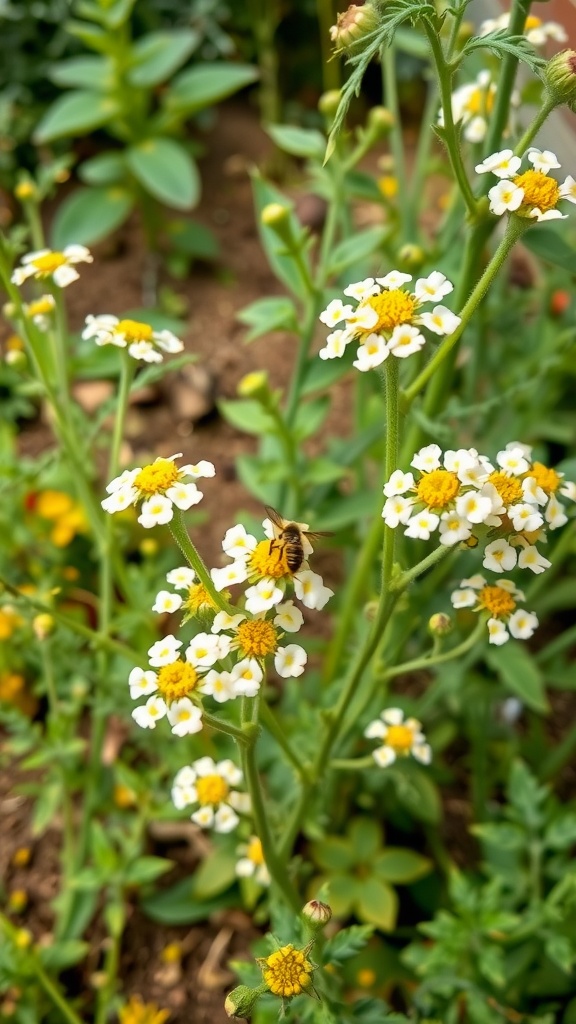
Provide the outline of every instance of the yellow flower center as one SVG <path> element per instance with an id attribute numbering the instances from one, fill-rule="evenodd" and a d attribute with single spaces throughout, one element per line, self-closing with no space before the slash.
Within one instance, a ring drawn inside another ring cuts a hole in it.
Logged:
<path id="1" fill-rule="evenodd" d="M 229 793 L 229 787 L 226 781 L 219 774 L 211 774 L 197 779 L 196 784 L 196 788 L 198 800 L 201 806 L 213 805 L 217 805 L 226 799 Z"/>
<path id="2" fill-rule="evenodd" d="M 250 557 L 250 568 L 257 575 L 263 577 L 280 578 L 287 575 L 291 575 L 287 560 L 287 546 L 270 540 L 265 540 L 258 543 Z"/>
<path id="3" fill-rule="evenodd" d="M 266 966 L 263 973 L 264 980 L 270 990 L 276 995 L 286 998 L 299 994 L 310 985 L 313 966 L 306 958 L 302 950 L 295 949 L 292 944 L 288 944 L 270 955 L 264 962 Z"/>
<path id="4" fill-rule="evenodd" d="M 485 115 L 490 113 L 493 107 L 494 103 L 495 90 L 490 88 L 486 89 L 477 88 L 471 93 L 464 105 L 465 109 L 473 116 L 481 114 Z"/>
<path id="5" fill-rule="evenodd" d="M 361 328 L 357 332 L 362 335 L 367 335 L 371 333 L 378 333 L 383 330 L 390 331 L 395 327 L 412 321 L 417 307 L 416 301 L 410 293 L 403 289 L 385 290 L 381 294 L 370 297 L 358 307 L 359 311 L 367 305 L 375 310 L 379 318 L 376 324 L 369 329 Z"/>
<path id="6" fill-rule="evenodd" d="M 525 25 L 525 31 L 540 27 L 542 24 L 542 20 L 538 17 L 534 15 L 529 15 L 526 20 Z"/>
<path id="7" fill-rule="evenodd" d="M 200 611 L 212 608 L 216 609 L 217 605 L 206 589 L 203 584 L 199 583 L 190 585 L 187 599 L 184 603 L 184 607 L 193 614 L 195 614 Z"/>
<path id="8" fill-rule="evenodd" d="M 389 726 L 384 741 L 386 745 L 391 747 L 397 754 L 408 754 L 412 748 L 414 737 L 413 731 L 409 726 L 400 724 Z"/>
<path id="9" fill-rule="evenodd" d="M 560 193 L 558 184 L 555 180 L 541 171 L 529 170 L 513 179 L 514 184 L 524 190 L 524 196 L 522 204 L 531 208 L 536 207 L 544 212 L 555 208 L 560 198 Z"/>
<path id="10" fill-rule="evenodd" d="M 555 492 L 558 488 L 561 481 L 561 477 L 554 469 L 550 468 L 539 462 L 534 462 L 531 469 L 526 475 L 535 479 L 539 487 L 549 495 Z"/>
<path id="11" fill-rule="evenodd" d="M 237 636 L 238 644 L 245 657 L 263 658 L 276 650 L 278 639 L 277 631 L 272 623 L 268 621 L 258 619 L 242 622 L 237 629 Z"/>
<path id="12" fill-rule="evenodd" d="M 54 308 L 54 302 L 51 296 L 43 296 L 43 297 L 30 303 L 26 309 L 27 314 L 32 317 L 38 315 L 43 315 L 51 312 Z"/>
<path id="13" fill-rule="evenodd" d="M 510 593 L 501 587 L 488 585 L 483 587 L 478 596 L 478 599 L 481 606 L 490 612 L 493 617 L 506 617 L 512 613 L 516 607 L 516 602 Z"/>
<path id="14" fill-rule="evenodd" d="M 521 481 L 514 477 L 509 477 L 504 471 L 495 471 L 490 474 L 488 480 L 497 490 L 503 502 L 506 506 L 514 504 L 521 500 L 523 496 Z"/>
<path id="15" fill-rule="evenodd" d="M 193 666 L 187 662 L 177 661 L 161 667 L 158 673 L 157 681 L 158 689 L 168 704 L 187 696 L 197 686 L 198 676 Z"/>
<path id="16" fill-rule="evenodd" d="M 257 837 L 251 837 L 247 847 L 246 855 L 248 859 L 252 861 L 256 866 L 260 866 L 264 864 L 263 850 L 261 840 Z"/>
<path id="17" fill-rule="evenodd" d="M 134 480 L 134 486 L 140 490 L 144 495 L 153 495 L 163 493 L 170 487 L 178 482 L 179 471 L 173 461 L 165 459 L 159 459 L 150 465 L 143 468 Z"/>
<path id="18" fill-rule="evenodd" d="M 115 329 L 115 333 L 124 335 L 127 342 L 151 341 L 153 336 L 153 330 L 151 326 L 145 323 L 128 319 L 124 319 L 119 322 Z"/>
<path id="19" fill-rule="evenodd" d="M 31 261 L 38 274 L 47 276 L 51 274 L 60 267 L 67 263 L 67 259 L 62 252 L 49 252 Z"/>
<path id="20" fill-rule="evenodd" d="M 367 988 L 373 986 L 376 980 L 376 972 L 370 968 L 361 968 L 358 972 L 356 978 L 357 983 L 360 987 Z"/>
<path id="21" fill-rule="evenodd" d="M 444 508 L 453 500 L 460 490 L 460 482 L 455 474 L 445 469 L 436 469 L 422 476 L 416 487 L 418 498 L 431 508 Z"/>

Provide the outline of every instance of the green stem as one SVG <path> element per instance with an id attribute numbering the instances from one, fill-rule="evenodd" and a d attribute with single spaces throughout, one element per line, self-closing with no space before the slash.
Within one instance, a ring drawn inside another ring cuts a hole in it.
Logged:
<path id="1" fill-rule="evenodd" d="M 494 107 L 488 130 L 485 146 L 485 153 L 492 154 L 499 150 L 502 137 L 508 122 L 511 97 L 514 85 L 518 63 L 518 57 L 511 53 L 507 53 L 503 58 L 501 70 L 498 81 Z M 532 0 L 514 0 L 510 13 L 509 23 L 507 31 L 510 36 L 522 35 Z"/>
<path id="2" fill-rule="evenodd" d="M 390 145 L 394 161 L 394 175 L 400 183 L 398 196 L 404 235 L 409 238 L 408 226 L 410 215 L 410 208 L 408 192 L 404 185 L 407 180 L 407 174 L 405 162 L 404 143 L 397 88 L 396 67 L 396 47 L 392 44 L 383 48 L 381 54 L 385 103 L 393 117 L 393 123 L 390 135 Z"/>
<path id="3" fill-rule="evenodd" d="M 398 465 L 399 435 L 399 360 L 391 355 L 385 365 L 386 434 L 385 443 L 385 480 L 388 480 Z M 396 535 L 395 530 L 384 524 L 382 567 L 382 583 L 381 596 L 386 595 L 391 584 L 394 562 L 394 554 Z"/>
<path id="4" fill-rule="evenodd" d="M 47 247 L 40 214 L 40 209 L 37 201 L 33 198 L 29 198 L 23 202 L 26 219 L 28 223 L 33 250 L 41 250 Z"/>
<path id="5" fill-rule="evenodd" d="M 113 934 L 108 935 L 108 947 L 106 951 L 104 966 L 105 983 L 97 993 L 97 1006 L 94 1024 L 107 1024 L 112 1002 L 115 992 L 120 961 L 122 938 L 125 925 L 125 912 L 121 893 L 115 902 L 118 907 L 122 907 L 122 918 L 115 926 Z"/>
<path id="6" fill-rule="evenodd" d="M 401 593 L 419 576 L 434 566 L 449 554 L 454 548 L 441 545 L 433 551 L 413 567 L 395 576 L 389 583 L 389 590 L 395 593 Z"/>
<path id="7" fill-rule="evenodd" d="M 385 681 L 399 675 L 423 669 L 427 669 L 452 660 L 471 650 L 480 639 L 485 630 L 485 620 L 481 617 L 474 629 L 463 642 L 448 651 L 438 653 L 434 655 L 423 656 L 386 669 L 380 678 Z"/>
<path id="8" fill-rule="evenodd" d="M 62 994 L 47 974 L 34 950 L 30 948 L 27 952 L 30 968 L 30 977 L 36 980 L 60 1013 L 62 1022 L 69 1024 L 83 1024 L 82 1020 L 75 1012 Z M 24 929 L 17 929 L 0 910 L 0 928 L 4 933 L 18 949 L 22 948 L 18 937 L 23 933 Z"/>
<path id="9" fill-rule="evenodd" d="M 117 404 L 112 440 L 109 457 L 108 474 L 109 480 L 114 479 L 117 475 L 126 414 L 129 402 L 131 385 L 134 377 L 135 363 L 125 350 L 121 350 L 121 364 Z"/>
<path id="10" fill-rule="evenodd" d="M 363 770 L 374 766 L 375 762 L 371 754 L 364 757 L 356 759 L 335 759 L 330 761 L 329 767 L 334 770 L 353 771 Z"/>
<path id="11" fill-rule="evenodd" d="M 174 515 L 169 525 L 172 535 L 189 564 L 194 570 L 199 580 L 216 606 L 229 614 L 234 614 L 236 610 L 215 587 L 211 577 L 201 557 L 189 537 L 186 528 L 182 511 L 174 506 Z"/>
<path id="12" fill-rule="evenodd" d="M 241 745 L 246 745 L 247 741 L 247 731 L 221 719 L 203 710 L 202 712 L 204 724 L 232 738 Z"/>
<path id="13" fill-rule="evenodd" d="M 535 660 L 540 664 L 546 663 L 556 656 L 572 646 L 576 644 L 576 625 L 573 625 L 537 652 L 534 656 Z"/>
<path id="14" fill-rule="evenodd" d="M 418 220 L 418 211 L 424 195 L 424 183 L 427 172 L 428 163 L 434 132 L 435 117 L 438 103 L 438 96 L 436 83 L 428 80 L 426 102 L 420 125 L 415 160 L 408 192 L 408 199 L 406 215 L 407 219 L 405 233 L 406 239 L 411 239 L 417 234 Z"/>
<path id="15" fill-rule="evenodd" d="M 557 104 L 555 100 L 549 96 L 544 101 L 542 105 L 537 112 L 534 118 L 515 147 L 514 152 L 516 156 L 523 156 L 526 150 L 543 124 Z"/>
<path id="16" fill-rule="evenodd" d="M 304 766 L 301 759 L 293 749 L 282 727 L 276 718 L 269 706 L 263 701 L 260 706 L 260 717 L 262 723 L 267 730 L 276 740 L 278 744 L 285 754 L 289 762 L 291 763 L 302 780 L 306 781 L 308 777 Z"/>
<path id="17" fill-rule="evenodd" d="M 406 404 L 410 404 L 427 383 L 458 342 L 476 309 L 486 294 L 490 285 L 500 270 L 514 244 L 530 224 L 521 218 L 511 216 L 505 234 L 483 274 L 463 308 L 460 315 L 461 322 L 453 333 L 445 338 L 426 366 L 404 393 L 404 400 Z"/>

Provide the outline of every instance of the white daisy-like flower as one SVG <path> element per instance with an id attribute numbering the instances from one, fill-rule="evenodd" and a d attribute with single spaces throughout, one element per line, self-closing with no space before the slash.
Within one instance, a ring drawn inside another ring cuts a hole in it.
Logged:
<path id="1" fill-rule="evenodd" d="M 541 573 L 551 566 L 551 562 L 542 555 L 538 550 L 535 545 L 526 545 L 520 549 L 518 557 L 518 568 L 529 568 L 533 573 L 537 574 Z"/>
<path id="2" fill-rule="evenodd" d="M 259 838 L 255 836 L 251 836 L 248 842 L 238 846 L 237 851 L 240 856 L 236 864 L 236 873 L 238 877 L 253 877 L 257 883 L 263 886 L 269 886 L 271 879 L 270 874 L 266 866 L 263 855 L 262 844 Z"/>
<path id="3" fill-rule="evenodd" d="M 201 501 L 203 495 L 194 481 L 198 476 L 214 476 L 214 468 L 211 463 L 201 463 L 196 466 L 187 465 L 179 468 L 174 461 L 181 456 L 177 454 L 167 458 L 159 458 L 153 463 L 142 468 L 125 471 L 107 485 L 108 498 L 102 500 L 102 507 L 111 514 L 120 511 L 142 500 L 141 514 L 138 520 L 145 528 L 170 522 L 173 517 L 173 504 L 184 511 Z M 205 468 L 204 472 L 197 470 L 203 464 Z M 185 479 L 193 477 L 192 482 L 187 483 Z"/>
<path id="4" fill-rule="evenodd" d="M 521 158 L 514 155 L 513 150 L 506 149 L 490 155 L 479 164 L 475 166 L 475 170 L 479 174 L 490 172 L 499 178 L 509 178 L 517 172 L 521 165 Z"/>
<path id="5" fill-rule="evenodd" d="M 196 668 L 202 668 L 211 667 L 228 655 L 230 650 L 229 638 L 224 634 L 218 634 L 199 632 L 190 642 L 185 652 L 185 659 Z"/>
<path id="6" fill-rule="evenodd" d="M 303 674 L 307 660 L 307 655 L 305 650 L 301 646 L 294 644 L 290 644 L 285 647 L 278 647 L 274 659 L 274 666 L 277 674 L 283 678 L 297 677 Z"/>
<path id="7" fill-rule="evenodd" d="M 167 717 L 172 729 L 173 734 L 180 737 L 201 731 L 202 727 L 202 710 L 191 702 L 190 698 L 185 697 L 178 700 L 173 701 L 167 709 Z"/>
<path id="8" fill-rule="evenodd" d="M 149 729 L 154 729 L 157 722 L 165 716 L 167 712 L 167 707 L 165 701 L 160 697 L 156 695 L 151 695 L 145 705 L 137 706 L 132 712 L 132 716 L 137 724 L 142 728 Z"/>
<path id="9" fill-rule="evenodd" d="M 453 286 L 440 271 L 433 271 L 428 277 L 416 280 L 413 292 L 404 287 L 412 280 L 411 275 L 394 270 L 381 278 L 369 279 L 349 285 L 344 292 L 358 302 L 355 309 L 334 299 L 319 317 L 328 327 L 345 324 L 330 336 L 320 354 L 323 359 L 340 357 L 351 340 L 358 343 L 357 356 L 353 366 L 364 372 L 378 366 L 391 354 L 403 358 L 419 350 L 427 340 L 418 328 L 425 325 L 437 335 L 452 334 L 461 320 L 443 306 L 435 306 L 431 313 L 421 313 L 420 308 L 424 303 L 436 302 L 452 291 Z"/>
<path id="10" fill-rule="evenodd" d="M 166 576 L 166 580 L 177 590 L 188 590 L 195 580 L 196 575 L 193 569 L 187 566 L 183 566 L 169 571 Z"/>
<path id="11" fill-rule="evenodd" d="M 147 696 L 157 691 L 157 676 L 155 672 L 151 671 L 145 671 L 137 667 L 131 670 L 128 681 L 130 689 L 130 695 L 132 699 L 137 699 L 143 696 Z"/>
<path id="12" fill-rule="evenodd" d="M 300 572 L 294 578 L 294 587 L 296 596 L 307 608 L 321 610 L 335 593 L 332 590 L 324 585 L 320 575 L 310 570 L 305 570 Z"/>
<path id="13" fill-rule="evenodd" d="M 222 544 L 222 548 L 229 557 L 233 559 L 240 558 L 246 558 L 257 546 L 257 539 L 247 532 L 243 526 L 239 524 L 227 530 Z"/>
<path id="14" fill-rule="evenodd" d="M 530 13 L 526 19 L 523 33 L 528 41 L 535 47 L 542 46 L 549 40 L 564 43 L 568 41 L 568 36 L 563 26 L 556 22 L 544 22 L 537 16 Z M 495 32 L 509 29 L 510 13 L 505 12 L 496 18 L 488 19 L 481 23 L 478 34 L 482 37 Z"/>
<path id="15" fill-rule="evenodd" d="M 228 587 L 245 581 L 248 575 L 246 562 L 241 560 L 237 560 L 234 562 L 221 568 L 211 568 L 210 573 L 215 589 L 220 592 Z"/>
<path id="16" fill-rule="evenodd" d="M 47 249 L 37 251 L 24 255 L 21 260 L 22 266 L 14 269 L 11 278 L 12 282 L 20 286 L 30 277 L 40 280 L 51 278 L 55 285 L 62 288 L 67 286 L 79 278 L 78 272 L 74 269 L 75 265 L 81 262 L 91 263 L 94 259 L 87 248 L 81 245 L 68 245 L 61 251 L 54 251 Z"/>
<path id="17" fill-rule="evenodd" d="M 165 329 L 159 331 L 155 330 L 147 323 L 130 319 L 122 319 L 109 314 L 87 316 L 82 338 L 93 339 L 98 346 L 112 345 L 122 348 L 127 348 L 129 355 L 135 359 L 147 362 L 162 362 L 163 353 L 177 353 L 183 351 L 183 343 L 171 332 Z"/>
<path id="18" fill-rule="evenodd" d="M 238 696 L 235 687 L 235 683 L 230 672 L 222 670 L 211 669 L 204 677 L 199 688 L 199 692 L 212 697 L 218 703 L 224 703 Z"/>
<path id="19" fill-rule="evenodd" d="M 494 572 L 501 573 L 505 571 L 509 571 L 516 565 L 517 559 L 517 554 L 515 549 L 506 540 L 502 538 L 487 545 L 484 551 L 483 566 L 488 569 Z"/>
<path id="20" fill-rule="evenodd" d="M 232 831 L 240 822 L 237 812 L 244 803 L 237 798 L 244 796 L 235 788 L 242 783 L 242 773 L 233 762 L 227 759 L 216 763 L 211 757 L 203 757 L 177 772 L 172 789 L 172 800 L 178 809 L 196 806 L 190 818 L 202 828 L 212 828 L 217 832 L 226 833 Z"/>
<path id="21" fill-rule="evenodd" d="M 431 749 L 425 739 L 420 722 L 414 718 L 405 719 L 403 711 L 397 708 L 390 708 L 383 711 L 378 719 L 370 723 L 365 730 L 364 734 L 367 738 L 382 740 L 382 745 L 373 751 L 372 755 L 376 763 L 381 767 L 386 767 L 392 764 L 398 758 L 406 757 L 411 755 L 417 760 L 424 764 L 430 764 L 432 756 Z"/>
<path id="22" fill-rule="evenodd" d="M 303 624 L 304 618 L 300 609 L 290 600 L 277 605 L 275 609 L 276 613 L 273 622 L 285 632 L 297 632 Z"/>
<path id="23" fill-rule="evenodd" d="M 538 619 L 534 613 L 518 608 L 518 601 L 525 599 L 522 591 L 510 580 L 499 580 L 498 584 L 489 584 L 480 574 L 470 579 L 462 580 L 460 589 L 455 590 L 451 596 L 452 605 L 455 609 L 470 608 L 478 612 L 487 613 L 487 626 L 489 637 L 489 643 L 499 646 L 506 642 L 511 634 L 516 639 L 527 639 L 531 637 L 538 625 Z"/>
<path id="24" fill-rule="evenodd" d="M 26 316 L 30 318 L 38 329 L 45 331 L 49 329 L 52 321 L 52 315 L 56 305 L 54 297 L 50 294 L 46 294 L 29 303 L 23 305 L 23 309 Z"/>
<path id="25" fill-rule="evenodd" d="M 557 206 L 562 199 L 567 199 L 571 202 L 576 202 L 576 194 L 572 196 L 571 181 L 567 178 L 562 185 L 550 176 L 550 171 L 560 167 L 555 154 L 547 150 L 543 152 L 531 148 L 526 157 L 533 167 L 521 173 L 517 173 L 519 168 L 514 157 L 506 158 L 507 150 L 488 156 L 476 169 L 478 173 L 492 172 L 501 179 L 488 193 L 490 201 L 490 210 L 499 217 L 506 212 L 515 212 L 520 216 L 541 221 L 565 218 Z"/>
<path id="26" fill-rule="evenodd" d="M 148 652 L 150 664 L 154 667 L 159 667 L 170 664 L 179 658 L 179 650 L 183 642 L 170 633 L 166 637 L 156 642 L 149 648 Z"/>
<path id="27" fill-rule="evenodd" d="M 263 677 L 263 672 L 258 661 L 254 658 L 246 658 L 236 663 L 233 668 L 231 673 L 231 677 L 236 696 L 242 696 L 253 697 L 258 693 Z"/>
<path id="28" fill-rule="evenodd" d="M 254 615 L 258 615 L 261 612 L 265 612 L 281 602 L 284 596 L 283 591 L 278 587 L 273 579 L 264 577 L 253 586 L 249 587 L 245 592 L 245 606 L 247 611 Z"/>

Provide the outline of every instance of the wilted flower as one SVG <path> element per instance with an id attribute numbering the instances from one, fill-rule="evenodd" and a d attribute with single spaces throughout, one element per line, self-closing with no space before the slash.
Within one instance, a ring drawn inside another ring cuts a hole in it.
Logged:
<path id="1" fill-rule="evenodd" d="M 22 266 L 14 270 L 11 279 L 14 284 L 21 285 L 30 277 L 40 280 L 51 278 L 58 287 L 65 287 L 80 277 L 73 265 L 82 262 L 92 262 L 93 258 L 88 249 L 81 245 L 69 245 L 60 252 L 46 249 L 26 254 L 22 258 Z"/>
<path id="2" fill-rule="evenodd" d="M 133 504 L 142 501 L 141 514 L 137 521 L 146 528 L 170 522 L 173 517 L 173 504 L 182 510 L 186 510 L 200 501 L 203 495 L 194 482 L 198 478 L 215 476 L 215 470 L 213 464 L 204 460 L 195 465 L 186 465 L 180 468 L 176 466 L 174 460 L 181 457 L 181 452 L 168 458 L 158 458 L 153 464 L 126 471 L 109 483 L 106 489 L 110 496 L 102 501 L 102 507 L 111 514 L 121 511 Z M 185 482 L 185 478 L 190 478 L 192 482 Z"/>
<path id="3" fill-rule="evenodd" d="M 453 285 L 438 270 L 416 281 L 413 293 L 403 286 L 413 279 L 410 275 L 394 270 L 382 278 L 371 278 L 349 285 L 343 293 L 357 302 L 356 309 L 338 299 L 332 300 L 320 315 L 320 319 L 328 328 L 344 322 L 344 328 L 339 328 L 329 335 L 325 347 L 318 353 L 323 360 L 341 357 L 347 345 L 353 341 L 359 342 L 354 366 L 361 371 L 367 371 L 381 364 L 392 354 L 399 358 L 405 358 L 420 350 L 427 340 L 418 328 L 422 326 L 440 336 L 453 334 L 461 319 L 443 305 L 435 305 L 431 312 L 419 312 L 423 304 L 439 301 L 453 290 Z"/>
<path id="4" fill-rule="evenodd" d="M 231 760 L 226 759 L 217 763 L 210 757 L 202 757 L 189 766 L 182 768 L 175 777 L 172 792 L 172 799 L 178 810 L 197 804 L 197 809 L 191 815 L 191 819 L 202 828 L 214 828 L 215 832 L 226 833 L 232 831 L 240 822 L 237 812 L 245 814 L 249 813 L 250 807 L 249 797 L 235 788 L 242 782 L 242 772 Z"/>
<path id="5" fill-rule="evenodd" d="M 81 337 L 85 339 L 93 338 L 98 346 L 112 345 L 122 348 L 127 348 L 130 356 L 137 360 L 160 363 L 163 359 L 162 352 L 177 353 L 183 350 L 183 343 L 169 330 L 156 331 L 148 323 L 127 319 L 121 319 L 112 315 L 105 314 L 96 316 L 90 315 L 86 318 L 86 325 Z"/>
<path id="6" fill-rule="evenodd" d="M 527 154 L 527 160 L 532 164 L 532 168 L 518 174 L 521 163 L 520 158 L 513 155 L 509 149 L 488 156 L 475 169 L 478 174 L 491 172 L 501 180 L 488 191 L 491 212 L 499 216 L 507 212 L 515 212 L 519 216 L 541 221 L 566 218 L 557 207 L 562 198 L 576 204 L 576 181 L 569 175 L 561 185 L 550 175 L 550 171 L 561 167 L 554 153 L 531 148 Z"/>
<path id="7" fill-rule="evenodd" d="M 480 574 L 461 581 L 460 588 L 452 593 L 451 598 L 454 609 L 471 608 L 476 611 L 487 611 L 490 616 L 487 621 L 490 644 L 501 645 L 507 641 L 510 635 L 518 639 L 527 639 L 532 636 L 539 623 L 536 614 L 517 607 L 517 602 L 525 599 L 523 592 L 516 587 L 513 581 L 505 579 L 499 581 L 497 585 L 488 584 Z"/>
<path id="8" fill-rule="evenodd" d="M 424 735 L 421 730 L 421 723 L 415 718 L 404 719 L 404 714 L 402 710 L 397 708 L 391 708 L 383 711 L 378 719 L 370 723 L 365 730 L 364 735 L 371 739 L 381 739 L 383 744 L 372 752 L 373 758 L 380 767 L 386 767 L 390 765 L 399 757 L 407 757 L 411 755 L 423 764 L 430 764 L 432 755 L 430 746 L 426 743 Z"/>

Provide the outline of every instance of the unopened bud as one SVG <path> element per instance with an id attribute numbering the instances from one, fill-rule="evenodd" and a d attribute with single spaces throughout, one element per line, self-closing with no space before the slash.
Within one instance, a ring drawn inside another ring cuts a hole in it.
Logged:
<path id="1" fill-rule="evenodd" d="M 450 634 L 453 629 L 453 623 L 451 617 L 444 613 L 437 613 L 432 615 L 428 624 L 428 630 L 433 636 L 442 637 Z"/>
<path id="2" fill-rule="evenodd" d="M 337 50 L 343 50 L 357 47 L 358 42 L 378 28 L 380 21 L 378 13 L 374 7 L 369 2 L 362 5 L 351 4 L 347 10 L 337 16 L 337 23 L 330 28 L 330 37 Z"/>
<path id="3" fill-rule="evenodd" d="M 43 641 L 53 632 L 55 623 L 53 616 L 48 613 L 42 613 L 34 617 L 32 624 L 34 632 L 38 640 Z"/>
<path id="4" fill-rule="evenodd" d="M 292 243 L 292 231 L 290 221 L 290 211 L 289 207 L 278 203 L 270 203 L 262 209 L 261 218 L 261 222 L 264 226 L 272 229 L 285 244 L 289 248 Z"/>
<path id="5" fill-rule="evenodd" d="M 367 121 L 368 130 L 373 133 L 376 137 L 383 137 L 387 136 L 394 125 L 395 121 L 393 114 L 386 108 L 382 106 L 376 106 L 370 110 Z"/>
<path id="6" fill-rule="evenodd" d="M 14 937 L 15 944 L 18 949 L 23 950 L 29 948 L 32 943 L 33 938 L 32 934 L 28 929 L 22 928 L 17 931 Z"/>
<path id="7" fill-rule="evenodd" d="M 331 120 L 335 117 L 341 100 L 341 90 L 330 90 L 323 93 L 320 97 L 318 104 L 318 109 L 321 114 Z"/>
<path id="8" fill-rule="evenodd" d="M 155 538 L 149 537 L 151 538 L 144 538 L 140 541 L 139 546 L 140 554 L 144 557 L 152 557 L 156 555 L 159 547 L 158 542 Z"/>
<path id="9" fill-rule="evenodd" d="M 398 259 L 403 268 L 411 270 L 419 270 L 425 261 L 426 257 L 426 253 L 420 246 L 413 243 L 407 243 L 401 247 L 398 253 Z"/>
<path id="10" fill-rule="evenodd" d="M 570 305 L 571 299 L 569 291 L 557 289 L 551 294 L 549 308 L 551 315 L 556 317 L 561 315 L 567 310 Z"/>
<path id="11" fill-rule="evenodd" d="M 34 183 L 30 180 L 22 180 L 14 187 L 14 194 L 20 201 L 24 201 L 36 198 L 37 196 L 37 189 Z"/>
<path id="12" fill-rule="evenodd" d="M 28 897 L 27 892 L 23 889 L 14 889 L 8 894 L 7 907 L 10 913 L 19 914 L 28 906 Z"/>
<path id="13" fill-rule="evenodd" d="M 251 988 L 245 985 L 241 985 L 236 988 L 227 996 L 224 1006 L 225 1011 L 228 1017 L 239 1019 L 248 1019 L 252 1016 L 253 1009 L 257 1001 L 264 992 L 267 991 L 267 986 L 263 984 L 256 988 Z"/>
<path id="14" fill-rule="evenodd" d="M 329 905 L 318 900 L 310 900 L 304 907 L 302 911 L 302 916 L 307 919 L 314 928 L 323 928 L 330 920 L 332 916 L 332 911 Z"/>
<path id="15" fill-rule="evenodd" d="M 557 54 L 548 62 L 543 70 L 543 76 L 549 92 L 557 104 L 567 103 L 571 110 L 576 111 L 576 51 L 568 49 Z"/>
<path id="16" fill-rule="evenodd" d="M 264 371 L 254 371 L 242 377 L 237 386 L 237 393 L 240 397 L 258 399 L 269 395 L 268 374 Z"/>
<path id="17" fill-rule="evenodd" d="M 27 357 L 24 351 L 14 349 L 7 352 L 5 356 L 5 363 L 9 366 L 15 369 L 23 369 L 27 364 Z"/>

